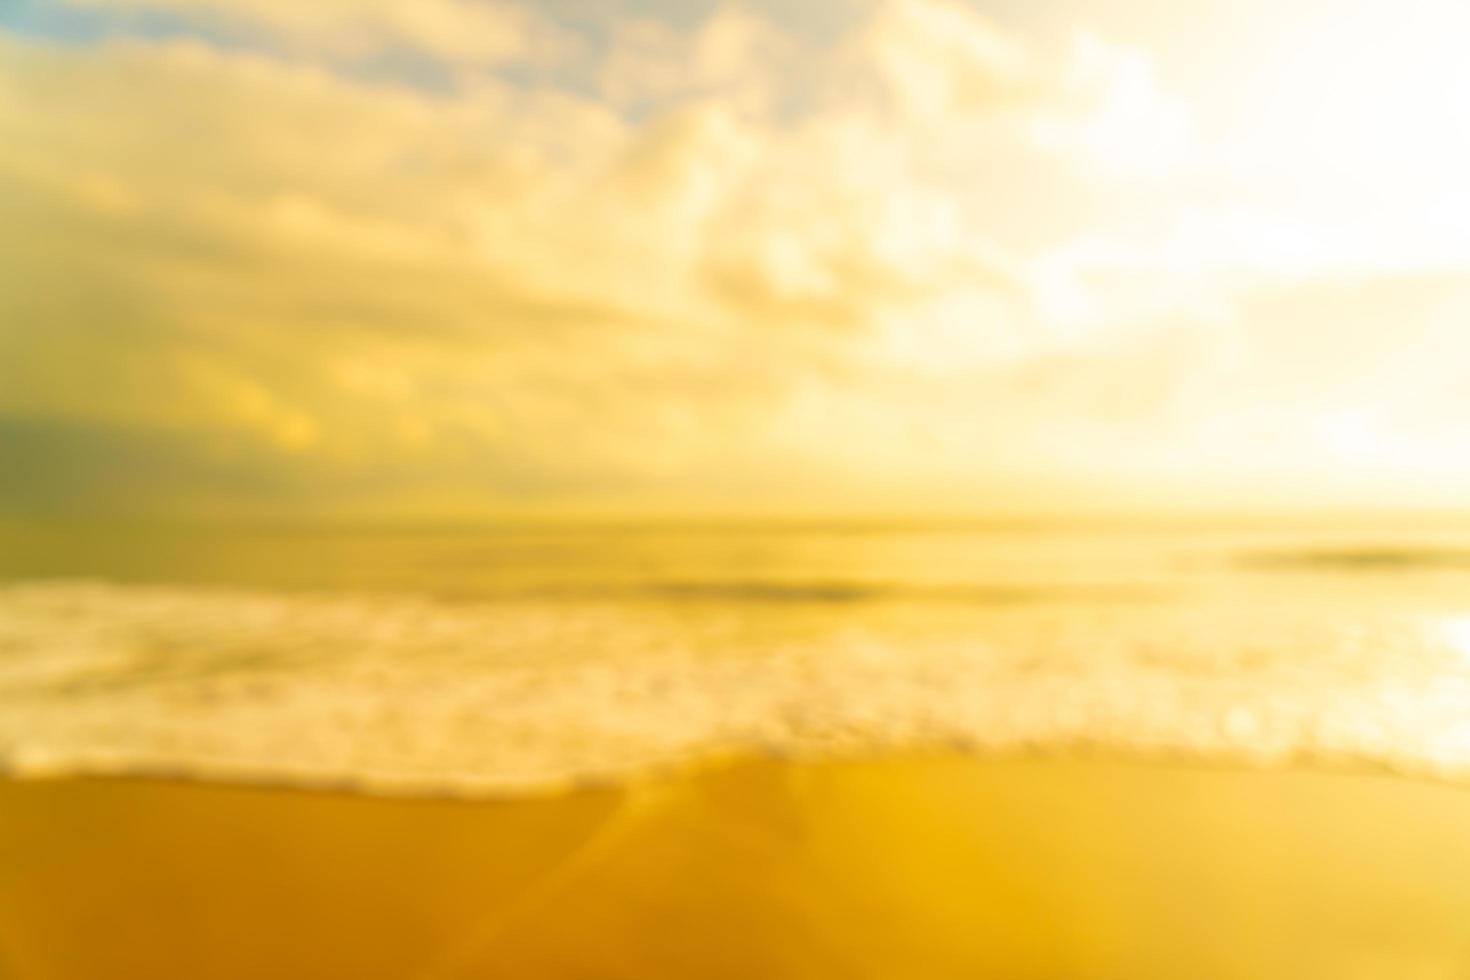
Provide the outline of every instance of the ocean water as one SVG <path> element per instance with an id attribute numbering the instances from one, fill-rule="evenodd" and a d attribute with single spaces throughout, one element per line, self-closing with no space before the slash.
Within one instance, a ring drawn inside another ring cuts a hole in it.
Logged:
<path id="1" fill-rule="evenodd" d="M 412 794 L 499 797 L 542 793 L 750 755 L 800 759 L 852 759 L 927 748 L 981 754 L 1082 752 L 1253 765 L 1387 770 L 1453 780 L 1470 780 L 1470 524 L 1330 521 L 1304 523 L 734 523 L 354 529 L 27 526 L 0 529 L 0 769 L 21 776 L 96 774 L 172 775 Z"/>

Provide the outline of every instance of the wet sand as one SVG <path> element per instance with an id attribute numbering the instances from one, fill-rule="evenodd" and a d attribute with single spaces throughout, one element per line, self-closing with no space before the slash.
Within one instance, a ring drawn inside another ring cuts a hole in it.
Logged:
<path id="1" fill-rule="evenodd" d="M 912 755 L 876 761 L 809 764 L 754 760 L 677 778 L 512 802 L 385 799 L 334 793 L 121 779 L 0 782 L 0 976 L 10 980 L 233 978 L 872 978 L 1322 978 L 1326 980 L 1464 980 L 1470 976 L 1470 789 L 1383 776 L 1221 769 L 1090 760 L 1000 760 Z"/>

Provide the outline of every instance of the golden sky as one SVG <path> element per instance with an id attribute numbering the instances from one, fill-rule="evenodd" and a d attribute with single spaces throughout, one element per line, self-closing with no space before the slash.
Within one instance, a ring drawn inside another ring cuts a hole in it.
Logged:
<path id="1" fill-rule="evenodd" d="M 828 512 L 940 513 L 1303 505 L 1450 505 L 1470 499 L 1470 62 L 1470 8 L 1450 0 L 1391 2 L 810 0 L 775 3 L 411 0 L 8 0 L 0 5 L 0 514 L 430 516 L 515 513 Z"/>

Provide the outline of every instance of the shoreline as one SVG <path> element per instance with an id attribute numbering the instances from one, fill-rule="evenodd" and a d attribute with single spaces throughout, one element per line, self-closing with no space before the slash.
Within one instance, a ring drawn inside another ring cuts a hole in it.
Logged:
<path id="1" fill-rule="evenodd" d="M 208 788 L 402 802 L 500 804 L 549 801 L 581 793 L 621 792 L 673 782 L 713 778 L 726 771 L 751 766 L 782 766 L 808 769 L 947 761 L 999 766 L 1022 764 L 1092 766 L 1250 774 L 1292 774 L 1377 779 L 1470 791 L 1470 772 L 1455 766 L 1395 762 L 1381 757 L 1298 749 L 1276 753 L 1117 745 L 1085 739 L 1028 745 L 973 745 L 918 739 L 889 747 L 781 749 L 745 746 L 689 752 L 649 762 L 545 776 L 383 774 L 345 775 L 338 770 L 252 766 L 206 760 L 190 762 L 96 761 L 17 763 L 0 758 L 0 785 L 111 783 Z"/>

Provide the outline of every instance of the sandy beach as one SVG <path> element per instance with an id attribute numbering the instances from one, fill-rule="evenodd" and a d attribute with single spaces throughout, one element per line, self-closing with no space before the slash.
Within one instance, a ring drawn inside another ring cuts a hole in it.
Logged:
<path id="1" fill-rule="evenodd" d="M 1470 970 L 1470 789 L 1385 776 L 1211 768 L 1079 759 L 989 760 L 952 755 L 912 755 L 862 762 L 747 761 L 680 777 L 508 802 L 370 798 L 345 794 L 129 779 L 0 782 L 0 973 L 12 979 L 236 977 L 724 977 L 1349 978 L 1461 978 Z"/>

